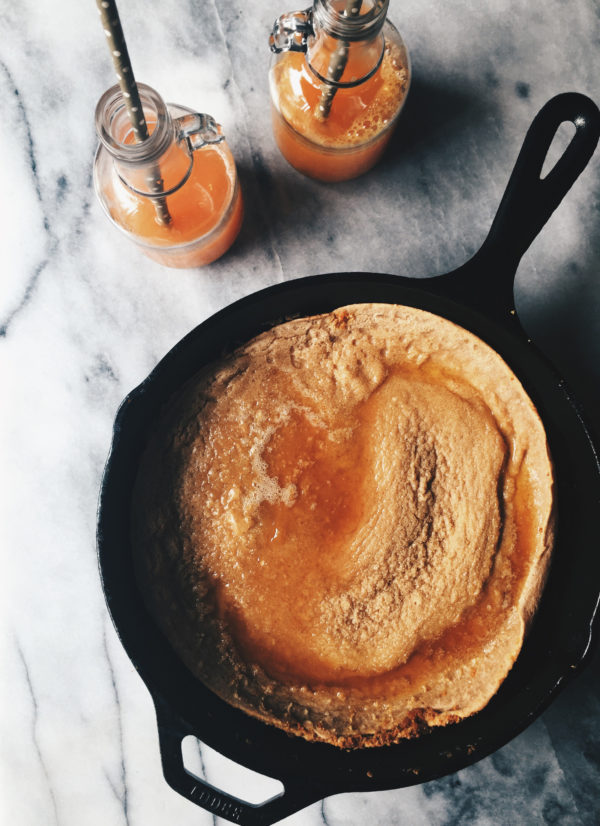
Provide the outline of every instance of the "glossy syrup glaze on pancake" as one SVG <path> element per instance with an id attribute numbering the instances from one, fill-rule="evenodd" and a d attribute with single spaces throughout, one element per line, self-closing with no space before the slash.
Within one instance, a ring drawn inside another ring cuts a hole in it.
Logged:
<path id="1" fill-rule="evenodd" d="M 477 337 L 441 317 L 409 307 L 373 304 L 348 306 L 330 314 L 279 324 L 192 379 L 168 406 L 144 455 L 135 490 L 133 539 L 138 578 L 149 607 L 180 657 L 198 678 L 228 702 L 286 731 L 348 747 L 385 744 L 473 714 L 490 700 L 515 661 L 540 594 L 552 546 L 552 471 L 543 427 L 531 401 L 504 361 Z"/>

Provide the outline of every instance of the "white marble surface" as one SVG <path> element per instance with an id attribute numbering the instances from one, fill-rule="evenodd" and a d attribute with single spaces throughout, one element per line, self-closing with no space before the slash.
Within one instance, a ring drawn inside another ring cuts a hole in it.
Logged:
<path id="1" fill-rule="evenodd" d="M 19 826 L 208 825 L 214 818 L 171 791 L 162 778 L 153 709 L 148 693 L 124 653 L 108 618 L 95 563 L 95 525 L 98 490 L 118 402 L 181 336 L 220 307 L 260 287 L 314 272 L 350 269 L 424 275 L 453 269 L 478 247 L 486 232 L 528 124 L 544 102 L 558 92 L 577 89 L 600 101 L 600 11 L 597 0 L 392 0 L 390 15 L 404 35 L 413 57 L 414 85 L 398 138 L 384 162 L 364 179 L 336 186 L 314 183 L 296 174 L 278 155 L 267 124 L 267 37 L 273 18 L 287 8 L 282 0 L 179 2 L 172 0 L 120 0 L 121 13 L 138 78 L 157 88 L 165 97 L 214 114 L 224 125 L 239 164 L 248 210 L 240 240 L 225 258 L 202 271 L 172 272 L 144 259 L 110 227 L 95 200 L 91 185 L 94 106 L 114 78 L 93 0 L 0 2 L 0 150 L 2 247 L 0 251 L 1 465 L 1 647 L 0 822 Z M 456 775 L 407 790 L 337 796 L 288 818 L 290 826 L 361 824 L 594 824 L 600 822 L 599 654 L 532 727 L 492 757 Z M 517 280 L 517 305 L 529 332 L 563 370 L 597 419 L 600 408 L 600 156 L 599 152 L 522 261 Z M 218 785 L 233 776 L 216 755 L 202 749 L 205 776 Z"/>

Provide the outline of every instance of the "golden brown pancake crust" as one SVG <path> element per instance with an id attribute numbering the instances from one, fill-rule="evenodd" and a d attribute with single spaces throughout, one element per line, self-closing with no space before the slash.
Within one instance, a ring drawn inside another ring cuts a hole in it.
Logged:
<path id="1" fill-rule="evenodd" d="M 438 316 L 411 307 L 371 304 L 347 306 L 330 314 L 287 322 L 268 331 L 194 377 L 168 406 L 143 457 L 135 492 L 133 537 L 138 578 L 149 607 L 178 654 L 197 677 L 229 703 L 290 732 L 344 746 L 377 745 L 420 733 L 424 727 L 452 722 L 480 710 L 495 693 L 516 658 L 542 588 L 552 545 L 552 471 L 543 426 L 528 395 L 500 356 L 471 333 Z"/>

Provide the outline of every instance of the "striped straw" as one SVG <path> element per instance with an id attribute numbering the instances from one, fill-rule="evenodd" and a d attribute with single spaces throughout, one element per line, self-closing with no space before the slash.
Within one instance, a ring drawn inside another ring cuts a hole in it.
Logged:
<path id="1" fill-rule="evenodd" d="M 96 0 L 97 6 L 107 39 L 118 82 L 124 98 L 136 142 L 141 142 L 150 137 L 131 63 L 115 0 Z M 165 225 L 170 223 L 171 219 L 165 198 L 158 198 L 154 201 L 158 222 Z M 153 166 L 149 171 L 148 180 L 151 190 L 155 194 L 161 192 L 164 187 L 158 168 Z"/>

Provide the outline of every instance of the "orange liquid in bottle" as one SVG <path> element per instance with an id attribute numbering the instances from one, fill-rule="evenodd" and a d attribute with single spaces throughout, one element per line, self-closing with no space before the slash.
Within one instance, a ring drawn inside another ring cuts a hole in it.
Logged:
<path id="1" fill-rule="evenodd" d="M 139 197 L 122 185 L 110 209 L 111 216 L 117 224 L 131 234 L 147 256 L 167 266 L 182 268 L 199 267 L 213 262 L 227 251 L 238 235 L 243 220 L 243 204 L 232 155 L 224 143 L 211 146 L 205 146 L 193 153 L 193 165 L 189 177 L 181 187 L 165 198 L 171 221 L 162 225 L 158 219 L 153 199 Z"/>
<path id="2" fill-rule="evenodd" d="M 319 118 L 316 114 L 322 91 L 322 84 L 309 68 L 304 54 L 297 52 L 284 53 L 271 71 L 272 100 L 278 100 L 278 106 L 272 104 L 272 116 L 274 136 L 281 152 L 291 165 L 308 176 L 325 181 L 340 181 L 356 177 L 371 168 L 382 154 L 390 138 L 408 89 L 409 73 L 399 49 L 393 44 L 388 43 L 380 66 L 373 76 L 355 87 L 337 89 L 327 118 Z M 360 65 L 360 59 L 350 56 L 342 79 L 364 76 L 368 70 Z"/>

